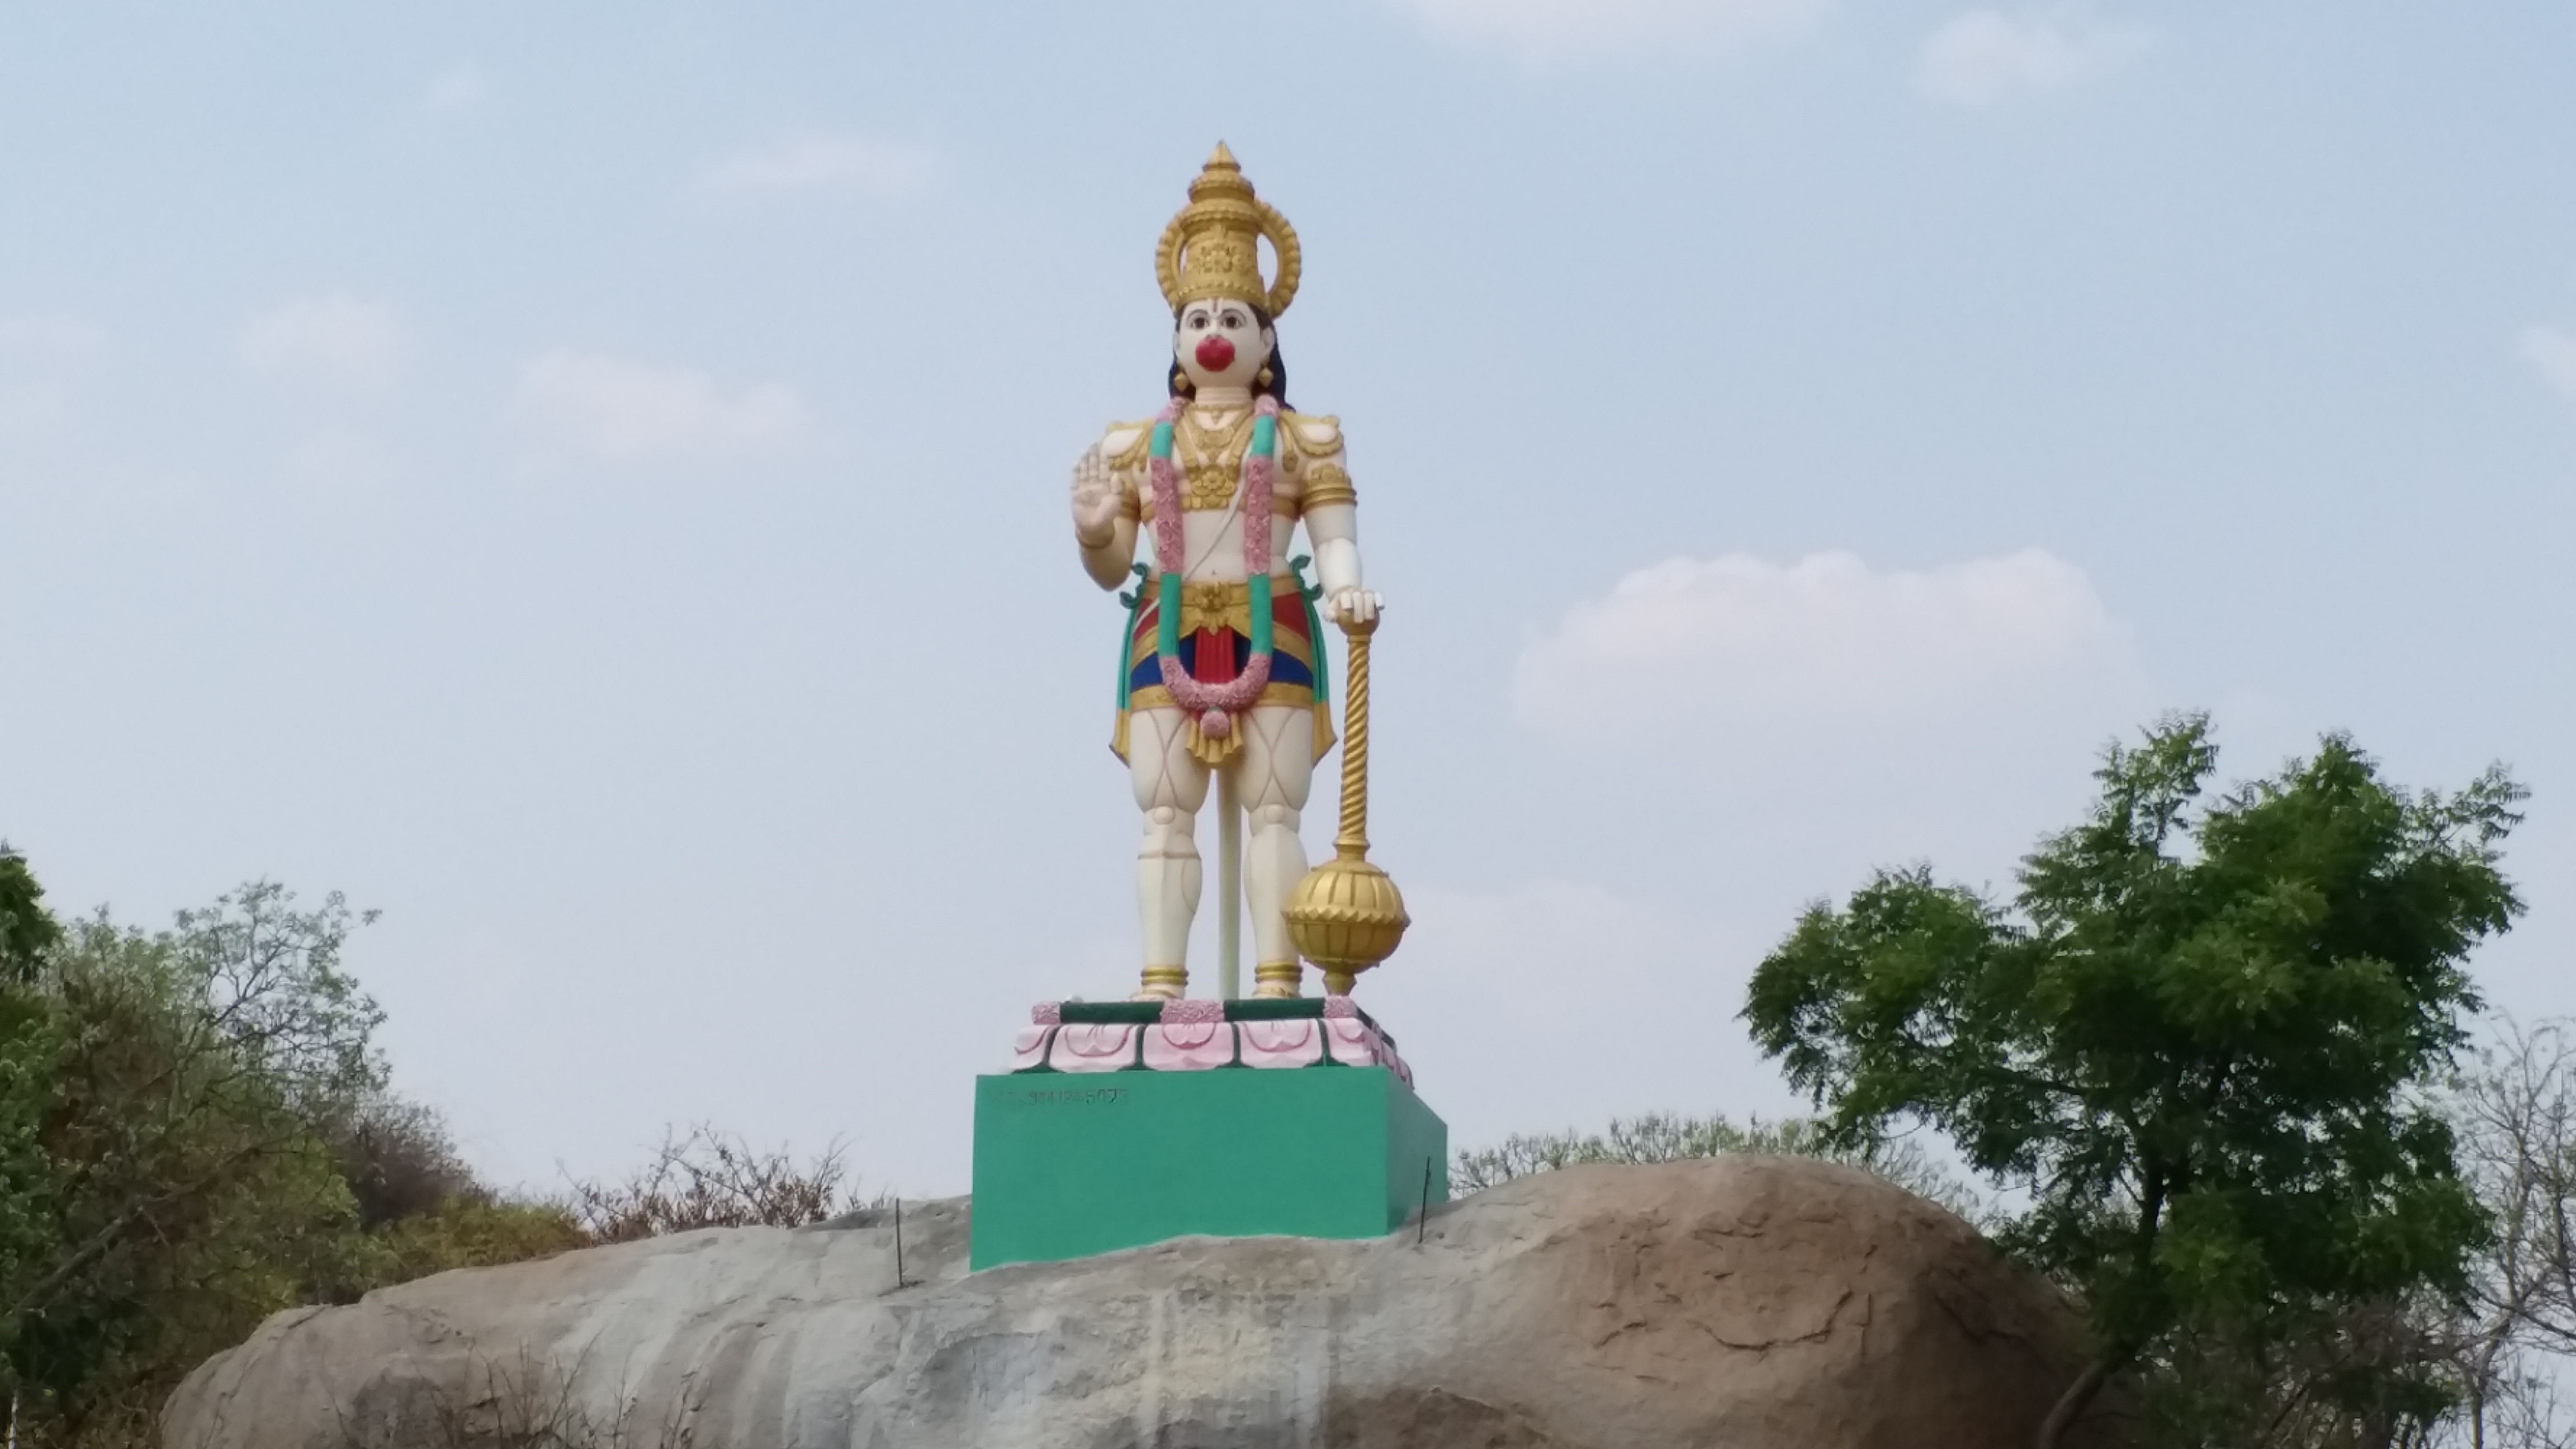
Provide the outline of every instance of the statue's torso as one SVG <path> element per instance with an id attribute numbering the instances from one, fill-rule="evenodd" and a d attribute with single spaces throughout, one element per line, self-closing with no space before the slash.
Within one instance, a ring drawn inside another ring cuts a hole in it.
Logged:
<path id="1" fill-rule="evenodd" d="M 1193 407 L 1176 427 L 1172 458 L 1181 471 L 1183 577 L 1190 581 L 1240 581 L 1248 575 L 1243 549 L 1242 466 L 1252 433 L 1250 408 L 1214 410 Z M 1351 496 L 1338 420 L 1329 416 L 1284 412 L 1280 414 L 1278 465 L 1272 490 L 1271 573 L 1285 573 L 1295 525 L 1309 507 L 1350 503 Z M 1149 475 L 1151 421 L 1114 426 L 1099 445 L 1122 495 L 1122 509 L 1141 521 L 1149 565 L 1156 507 Z"/>

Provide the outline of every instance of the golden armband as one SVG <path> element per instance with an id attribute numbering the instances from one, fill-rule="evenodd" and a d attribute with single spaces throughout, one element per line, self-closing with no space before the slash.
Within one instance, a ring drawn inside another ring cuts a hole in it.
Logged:
<path id="1" fill-rule="evenodd" d="M 1339 505 L 1357 505 L 1356 492 L 1348 473 L 1338 465 L 1323 462 L 1307 469 L 1301 500 L 1303 509 L 1308 512 L 1323 507 Z"/>

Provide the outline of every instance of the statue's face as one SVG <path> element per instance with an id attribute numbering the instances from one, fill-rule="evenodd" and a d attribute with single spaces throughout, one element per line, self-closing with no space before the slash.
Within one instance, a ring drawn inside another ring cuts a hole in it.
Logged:
<path id="1" fill-rule="evenodd" d="M 1196 387 L 1221 386 L 1252 387 L 1262 366 L 1269 360 L 1275 341 L 1275 332 L 1261 327 L 1251 306 L 1237 301 L 1216 299 L 1189 303 L 1176 320 L 1175 359 Z"/>

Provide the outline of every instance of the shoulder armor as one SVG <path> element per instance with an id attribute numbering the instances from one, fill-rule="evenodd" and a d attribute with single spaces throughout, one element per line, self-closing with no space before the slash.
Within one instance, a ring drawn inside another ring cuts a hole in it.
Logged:
<path id="1" fill-rule="evenodd" d="M 1113 469 L 1123 471 L 1142 467 L 1148 458 L 1154 425 L 1152 420 L 1114 424 L 1105 434 L 1099 445 L 1102 455 Z"/>
<path id="2" fill-rule="evenodd" d="M 1337 416 L 1300 414 L 1291 412 L 1284 415 L 1289 425 L 1288 431 L 1299 451 L 1312 458 L 1328 458 L 1342 449 L 1343 445 L 1341 426 Z"/>

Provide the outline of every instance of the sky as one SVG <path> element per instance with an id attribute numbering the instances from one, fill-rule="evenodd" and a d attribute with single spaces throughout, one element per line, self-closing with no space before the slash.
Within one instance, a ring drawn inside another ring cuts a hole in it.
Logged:
<path id="1" fill-rule="evenodd" d="M 665 4 L 92 4 L 0 8 L 0 828 L 63 906 L 150 925 L 258 877 L 383 912 L 351 945 L 400 1087 L 444 1112 L 479 1171 L 539 1191 L 635 1163 L 668 1125 L 703 1121 L 805 1152 L 841 1140 L 866 1189 L 966 1191 L 974 1075 L 999 1069 L 1032 1002 L 1132 989 L 1135 809 L 1108 741 L 1121 608 L 1082 575 L 1065 506 L 1071 463 L 1107 424 L 1152 412 L 1169 355 L 1153 243 L 1219 138 L 1302 235 L 1305 285 L 1280 328 L 1297 407 L 1344 421 L 1369 579 L 1388 601 L 1376 648 L 1371 835 L 1415 917 L 1402 951 L 1360 985 L 1461 1146 L 1653 1110 L 1775 1115 L 1799 1107 L 1735 1018 L 1749 973 L 1807 906 L 1909 861 L 2000 892 L 2035 839 L 2078 818 L 2100 747 L 2175 708 L 2212 711 L 2231 778 L 2348 731 L 2403 784 L 2454 789 L 2499 759 L 2534 791 L 2507 861 L 2532 910 L 2473 966 L 2494 1004 L 2528 1018 L 2576 1011 L 2576 682 L 2563 664 L 2576 610 L 2576 9 L 2533 1 L 2471 7 L 1785 0 L 1319 0 L 1298 6 Z M 1304 827 L 1320 859 L 1334 822 L 1326 783 Z"/>

